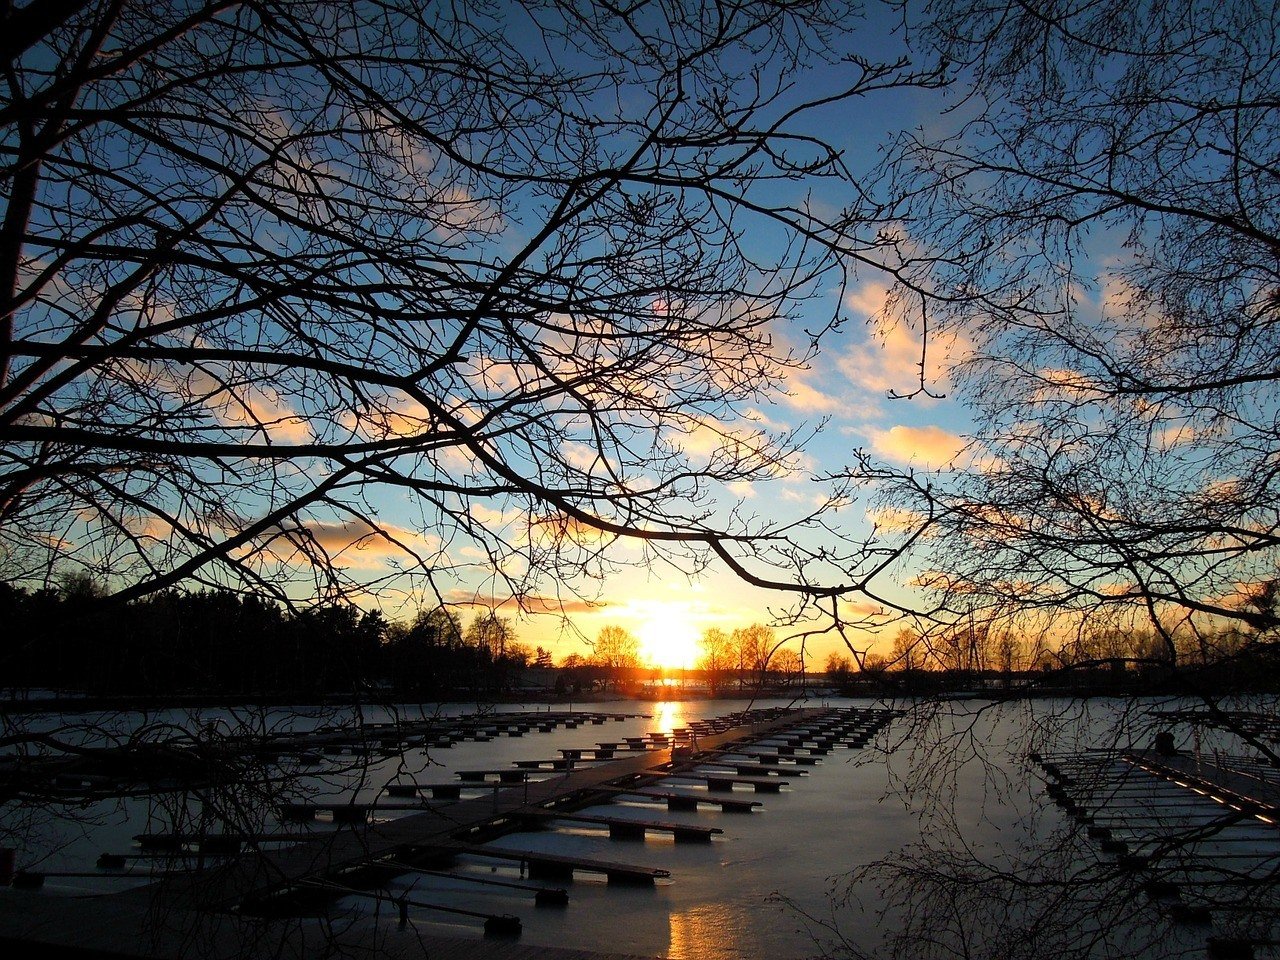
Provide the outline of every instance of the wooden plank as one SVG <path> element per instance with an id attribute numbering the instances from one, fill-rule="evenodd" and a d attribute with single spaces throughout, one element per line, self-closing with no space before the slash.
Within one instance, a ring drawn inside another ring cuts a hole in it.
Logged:
<path id="1" fill-rule="evenodd" d="M 742 777 L 734 775 L 725 775 L 702 773 L 687 771 L 672 771 L 666 775 L 671 778 L 705 781 L 709 790 L 731 791 L 735 785 L 751 786 L 758 792 L 780 792 L 780 786 L 789 785 L 789 782 L 775 777 L 761 778 Z"/>
<path id="2" fill-rule="evenodd" d="M 1251 774 L 1193 757 L 1180 755 L 1166 756 L 1157 754 L 1153 751 L 1127 751 L 1121 755 L 1121 760 L 1151 775 L 1186 788 L 1203 790 L 1209 796 L 1231 804 L 1268 824 L 1280 825 L 1280 785 Z"/>
<path id="3" fill-rule="evenodd" d="M 755 758 L 762 763 L 777 763 L 781 762 L 785 765 L 792 765 L 815 766 L 823 762 L 822 757 L 806 755 L 786 755 L 775 752 L 747 749 L 725 751 L 727 755 L 742 755 Z"/>
<path id="4" fill-rule="evenodd" d="M 588 764 L 610 762 L 614 757 L 601 758 L 597 757 L 572 757 L 567 756 L 559 758 L 520 760 L 512 761 L 515 768 L 535 770 L 542 769 L 559 770 L 572 769 L 581 764 Z"/>
<path id="5" fill-rule="evenodd" d="M 783 770 L 780 766 L 704 758 L 696 756 L 692 760 L 700 767 L 711 767 L 735 770 L 739 776 L 745 777 L 754 775 L 765 776 L 780 776 L 784 775 L 801 777 L 805 777 L 809 775 L 808 771 L 795 769 Z"/>
<path id="6" fill-rule="evenodd" d="M 505 789 L 511 784 L 489 781 L 473 781 L 466 782 L 430 783 L 417 785 L 420 792 L 428 792 L 436 799 L 459 799 L 462 790 L 479 791 Z"/>
<path id="7" fill-rule="evenodd" d="M 610 883 L 652 885 L 655 880 L 670 877 L 670 871 L 660 868 L 537 851 L 522 851 L 490 846 L 473 847 L 469 845 L 455 844 L 448 847 L 452 852 L 476 857 L 523 863 L 531 879 L 550 879 L 571 880 L 574 872 L 578 870 L 606 875 Z"/>
<path id="8" fill-rule="evenodd" d="M 454 773 L 461 781 L 472 782 L 481 782 L 490 777 L 497 777 L 502 783 L 522 783 L 530 779 L 536 771 L 532 771 L 515 768 L 496 768 L 492 769 L 461 770 Z M 545 770 L 541 773 L 549 774 L 554 771 Z"/>
<path id="9" fill-rule="evenodd" d="M 717 805 L 725 812 L 735 812 L 750 813 L 754 808 L 763 806 L 762 801 L 730 798 L 647 788 L 617 788 L 617 797 L 634 796 L 666 801 L 669 811 L 682 810 L 696 810 L 699 804 Z"/>
<path id="10" fill-rule="evenodd" d="M 709 841 L 712 835 L 723 834 L 722 828 L 667 821 L 655 821 L 566 812 L 541 808 L 528 808 L 519 815 L 536 821 L 561 820 L 568 822 L 607 826 L 611 837 L 627 839 L 634 836 L 642 839 L 648 830 L 673 834 L 677 841 L 700 840 Z"/>

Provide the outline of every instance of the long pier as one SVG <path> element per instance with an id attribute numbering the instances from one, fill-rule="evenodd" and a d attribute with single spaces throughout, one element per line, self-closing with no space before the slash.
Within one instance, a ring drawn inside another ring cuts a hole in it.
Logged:
<path id="1" fill-rule="evenodd" d="M 1046 795 L 1075 823 L 1083 843 L 1096 844 L 1100 860 L 1127 882 L 1144 892 L 1171 923 L 1215 932 L 1215 919 L 1234 914 L 1253 917 L 1273 916 L 1280 911 L 1273 884 L 1280 859 L 1280 774 L 1248 757 L 1215 756 L 1203 758 L 1169 750 L 1130 748 L 1052 755 L 1031 754 L 1029 758 L 1044 771 Z M 1208 936 L 1207 953 L 1210 958 L 1254 958 L 1256 946 L 1271 946 L 1267 936 L 1257 940 L 1248 925 L 1225 936 Z"/>
<path id="2" fill-rule="evenodd" d="M 525 778 L 534 772 L 515 767 L 514 774 L 521 778 L 517 789 L 497 791 L 489 797 L 466 799 L 395 820 L 370 825 L 359 831 L 342 831 L 233 866 L 219 877 L 205 878 L 191 894 L 193 904 L 227 906 L 249 902 L 259 904 L 266 898 L 287 897 L 291 884 L 347 872 L 386 857 L 426 856 L 443 849 L 456 850 L 459 842 L 475 844 L 526 828 L 530 819 L 558 809 L 566 812 L 596 802 L 596 792 L 607 785 L 651 786 L 673 774 L 674 747 L 658 747 L 587 767 L 563 770 L 539 780 Z M 746 724 L 699 739 L 700 751 L 710 752 L 744 738 L 757 738 L 791 727 L 819 712 L 801 710 Z"/>
<path id="3" fill-rule="evenodd" d="M 142 849 L 192 853 L 212 865 L 87 902 L 15 895 L 0 897 L 0 941 L 153 958 L 182 958 L 195 948 L 206 957 L 307 956 L 336 947 L 334 926 L 308 918 L 324 913 L 328 902 L 346 896 L 389 896 L 372 892 L 406 871 L 439 869 L 461 854 L 518 863 L 532 880 L 570 880 L 577 869 L 603 874 L 613 883 L 652 883 L 668 874 L 660 868 L 548 853 L 507 850 L 487 842 L 556 819 L 606 828 L 613 839 L 635 840 L 654 830 L 673 834 L 677 841 L 707 842 L 721 829 L 685 823 L 576 812 L 627 794 L 667 803 L 669 810 L 696 810 L 699 803 L 719 804 L 723 810 L 749 813 L 759 802 L 733 798 L 735 785 L 775 792 L 800 770 L 791 761 L 797 747 L 814 761 L 837 744 L 853 748 L 892 717 L 890 711 L 839 711 L 811 709 L 761 711 L 725 722 L 702 722 L 673 736 L 653 734 L 622 747 L 611 760 L 600 754 L 616 748 L 601 745 L 591 758 L 566 756 L 561 764 L 483 772 L 484 782 L 459 782 L 460 790 L 482 790 L 486 795 L 434 803 L 350 804 L 345 816 L 332 804 L 336 828 L 317 834 L 278 832 L 139 835 Z M 382 925 L 370 924 L 358 936 L 358 949 L 396 957 Z M 507 936 L 520 929 L 516 917 L 490 917 L 485 930 Z M 703 781 L 708 792 L 686 793 L 664 789 L 667 779 Z M 406 816 L 380 822 L 365 822 L 378 809 L 405 808 Z M 302 804 L 282 805 L 281 821 L 306 820 Z M 395 795 L 421 798 L 430 785 L 402 785 Z M 799 730 L 770 752 L 759 744 Z M 746 750 L 753 755 L 743 763 L 720 759 Z M 409 906 L 433 907 L 401 899 L 401 919 Z M 487 783 L 490 773 L 519 782 Z M 326 747 L 310 738 L 305 748 Z M 493 728 L 474 728 L 481 737 Z"/>

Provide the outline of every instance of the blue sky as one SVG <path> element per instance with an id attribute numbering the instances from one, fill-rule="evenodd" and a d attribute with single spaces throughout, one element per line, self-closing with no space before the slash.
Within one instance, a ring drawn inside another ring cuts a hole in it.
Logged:
<path id="1" fill-rule="evenodd" d="M 473 315 L 483 315 L 488 328 L 467 343 L 467 353 L 422 381 L 445 418 L 469 425 L 513 399 L 488 443 L 513 469 L 558 471 L 546 484 L 569 483 L 591 472 L 590 432 L 573 419 L 577 400 L 554 390 L 544 410 L 522 385 L 553 381 L 548 365 L 573 370 L 576 350 L 610 350 L 591 341 L 600 309 L 623 328 L 634 313 L 655 324 L 673 307 L 665 300 L 625 289 L 616 302 L 611 296 L 634 277 L 597 279 L 583 310 L 558 332 L 536 322 L 527 327 L 552 360 L 521 353 L 525 343 L 507 335 L 501 310 L 570 301 L 565 280 L 576 269 L 609 273 L 621 261 L 592 262 L 601 251 L 630 248 L 613 234 L 619 208 L 608 209 L 566 245 L 569 251 L 527 297 L 513 274 L 495 300 L 502 301 L 491 319 L 487 286 L 540 230 L 559 189 L 578 175 L 576 148 L 601 169 L 609 169 L 630 151 L 654 114 L 654 92 L 630 77 L 616 90 L 567 92 L 566 103 L 586 117 L 549 157 L 539 147 L 548 127 L 534 127 L 528 143 L 507 135 L 503 124 L 464 133 L 448 126 L 455 116 L 425 118 L 480 153 L 502 143 L 501 160 L 520 172 L 513 180 L 477 173 L 440 146 L 447 137 L 418 136 L 391 112 L 314 98 L 314 77 L 305 70 L 266 72 L 258 85 L 228 92 L 215 136 L 182 110 L 198 109 L 204 88 L 194 83 L 171 124 L 143 134 L 104 115 L 83 147 L 115 161 L 122 181 L 84 181 L 70 163 L 45 185 L 49 234 L 89 232 L 95 215 L 113 225 L 112 242 L 146 248 L 164 234 L 151 221 L 173 228 L 199 219 L 209 197 L 226 188 L 238 163 L 249 167 L 282 143 L 291 169 L 269 165 L 252 195 L 237 195 L 226 217 L 192 245 L 214 265 L 224 256 L 244 260 L 225 272 L 212 267 L 189 283 L 180 270 L 162 271 L 149 297 L 123 303 L 104 339 L 155 324 L 158 342 L 180 347 L 244 343 L 263 351 L 320 345 L 354 364 L 433 363 Z M 581 651 L 604 624 L 616 624 L 651 638 L 768 621 L 792 603 L 789 597 L 748 587 L 720 564 L 654 556 L 643 543 L 586 536 L 580 545 L 581 569 L 549 567 L 539 578 L 528 575 L 529 555 L 542 555 L 556 517 L 497 496 L 454 494 L 451 485 L 489 487 L 489 470 L 456 439 L 436 445 L 442 430 L 421 402 L 393 395 L 380 410 L 338 379 L 281 378 L 277 369 L 247 361 L 240 371 L 217 359 L 199 366 L 181 363 L 127 368 L 158 396 L 158 422 L 181 415 L 192 429 L 240 442 L 294 444 L 418 437 L 423 445 L 401 465 L 406 476 L 441 482 L 426 498 L 351 482 L 346 506 L 302 516 L 299 522 L 353 579 L 382 580 L 383 593 L 362 598 L 404 618 L 435 598 L 421 590 L 398 592 L 396 545 L 375 536 L 359 513 L 374 514 L 386 533 L 422 557 L 441 599 L 466 610 L 497 603 L 526 642 L 550 647 L 558 655 Z M 708 507 L 718 523 L 750 518 L 774 527 L 798 520 L 825 503 L 838 486 L 817 478 L 839 475 L 858 448 L 898 468 L 943 468 L 959 455 L 971 426 L 966 407 L 956 396 L 948 369 L 969 349 L 963 338 L 931 336 L 920 392 L 921 328 L 908 321 L 877 325 L 890 282 L 869 251 L 876 230 L 892 232 L 910 249 L 910 225 L 892 222 L 868 229 L 863 263 L 842 282 L 839 269 L 822 269 L 768 331 L 776 346 L 806 356 L 812 347 L 808 331 L 828 328 L 808 365 L 757 384 L 760 394 L 737 406 L 731 423 L 713 420 L 711 400 L 681 412 L 702 414 L 660 440 L 679 445 L 693 462 L 713 456 L 727 429 L 808 436 L 803 449 L 759 483 L 729 483 Z M 897 131 L 920 128 L 934 134 L 955 127 L 962 117 L 949 111 L 959 96 L 916 90 L 877 91 L 827 104 L 791 125 L 837 147 L 853 181 L 815 177 L 798 184 L 782 179 L 746 186 L 763 203 L 791 203 L 827 215 L 857 201 L 858 188 L 882 159 L 882 148 Z M 66 336 L 97 303 L 112 271 L 127 272 L 127 258 L 104 267 L 89 256 L 65 268 L 44 290 L 21 320 L 31 338 Z M 738 209 L 749 253 L 765 266 L 733 292 L 737 302 L 688 307 L 713 332 L 717 316 L 752 311 L 737 305 L 778 283 L 768 264 L 789 258 L 777 225 Z M 831 512 L 831 527 L 803 539 L 814 547 L 824 535 L 835 550 L 870 537 L 874 525 L 891 542 L 909 519 L 856 499 Z M 277 488 L 293 496 L 336 467 L 318 462 L 309 466 L 264 467 L 260 485 L 245 484 L 235 507 L 242 517 L 265 514 Z M 402 90 L 428 89 L 426 100 L 405 99 L 428 115 L 435 95 L 470 119 L 465 95 L 493 94 L 480 77 L 473 87 L 441 81 L 429 62 L 412 62 L 388 81 Z M 871 20 L 852 22 L 833 38 L 848 53 L 889 60 L 905 50 L 884 7 L 876 3 Z M 855 66 L 815 59 L 769 109 L 776 118 L 798 100 L 824 97 L 846 87 Z M 471 52 L 482 48 L 486 73 L 527 39 L 518 18 L 496 16 L 463 41 Z M 653 241 L 661 215 L 630 227 L 640 239 L 640 290 L 681 288 Z M 189 502 L 180 479 L 161 471 L 159 481 L 193 527 L 220 538 L 235 524 L 209 515 L 222 505 Z M 276 257 L 271 280 L 287 290 L 272 310 L 244 305 L 250 285 L 243 282 L 263 254 Z M 888 601 L 910 606 L 920 561 L 890 568 L 875 586 Z M 703 361 L 719 362 L 719 342 L 703 356 L 695 349 L 670 351 L 686 367 L 652 374 L 697 378 Z M 596 381 L 625 414 L 627 392 L 646 389 L 643 377 L 614 369 L 618 383 Z M 625 470 L 642 477 L 649 463 L 625 462 L 628 439 L 640 450 L 653 440 L 642 425 L 610 448 Z M 174 315 L 198 314 L 201 303 L 229 304 L 225 323 L 168 325 Z M 133 530 L 160 552 L 173 531 L 160 516 L 145 516 Z M 532 57 L 579 66 L 571 39 L 546 47 L 535 41 L 526 51 Z M 327 298 L 330 291 L 307 286 L 314 276 L 348 282 L 353 291 L 340 313 Z M 719 235 L 705 195 L 690 201 L 693 221 L 710 227 L 708 246 L 720 245 L 729 228 Z M 252 28 L 253 11 L 235 10 L 203 38 L 206 43 L 236 42 L 230 23 L 239 16 Z M 353 144 L 371 143 L 394 183 L 354 160 Z M 374 181 L 413 196 L 385 211 L 372 202 Z M 131 539 L 108 525 L 102 550 L 130 549 Z M 117 208 L 146 211 L 133 233 L 119 227 Z M 358 242 L 393 248 L 396 255 L 367 262 Z M 537 614 L 519 615 L 509 602 L 514 583 Z M 525 107 L 496 96 L 478 109 L 481 114 Z M 628 197 L 642 198 L 652 183 L 641 176 L 625 186 Z M 526 262 L 558 256 L 554 234 Z M 31 251 L 30 272 L 36 274 L 55 245 Z M 814 640 L 809 653 L 821 660 L 836 644 L 828 638 Z M 820 583 L 844 582 L 836 563 L 826 565 Z M 557 186 L 540 194 L 538 178 L 521 179 L 531 169 Z M 608 512 L 609 498 L 586 495 L 582 501 Z M 293 562 L 307 580 L 299 556 L 281 556 L 278 572 Z M 515 79 L 530 76 L 527 63 L 508 63 Z M 290 177 L 316 185 L 299 199 Z M 342 218 L 332 235 L 323 230 L 325 215 Z M 711 69 L 696 82 L 714 85 L 723 77 Z M 665 63 L 648 61 L 645 69 L 662 76 Z M 208 477 L 220 475 L 222 461 L 210 461 Z M 854 597 L 847 612 L 868 613 Z M 551 4 L 541 15 L 554 18 L 562 12 Z M 85 398 L 101 385 L 86 379 Z M 617 339 L 640 351 L 629 334 Z M 379 310 L 399 319 L 384 325 Z M 702 504 L 691 503 L 691 525 Z M 415 220 L 406 210 L 428 211 Z M 241 235 L 261 246 L 240 245 Z M 106 84 L 106 102 L 117 94 Z M 375 43 L 390 37 L 370 32 Z M 473 536 L 472 524 L 489 536 Z"/>
<path id="2" fill-rule="evenodd" d="M 897 466 L 942 467 L 958 455 L 970 424 L 963 404 L 953 396 L 947 368 L 967 347 L 961 339 L 936 340 L 929 345 L 926 380 L 933 397 L 917 392 L 922 344 L 920 331 L 902 323 L 880 328 L 872 320 L 882 309 L 890 280 L 881 272 L 864 265 L 846 290 L 836 288 L 834 279 L 806 302 L 793 322 L 773 327 L 772 335 L 802 353 L 809 347 L 804 329 L 821 327 L 837 312 L 847 322 L 827 334 L 807 368 L 769 386 L 767 397 L 743 410 L 758 428 L 780 432 L 808 427 L 817 431 L 785 475 L 760 483 L 734 485 L 718 497 L 722 512 L 736 510 L 777 522 L 807 513 L 828 497 L 831 487 L 815 478 L 842 470 L 853 448 L 863 448 Z M 581 637 L 593 638 L 605 624 L 617 624 L 642 635 L 675 631 L 696 634 L 709 627 L 731 628 L 768 620 L 791 599 L 747 585 L 719 565 L 690 573 L 687 567 L 649 560 L 642 543 L 612 543 L 607 553 L 626 568 L 598 580 L 581 578 L 571 586 L 599 604 L 590 610 L 573 598 L 561 607 L 551 600 L 557 585 L 544 581 L 537 585 L 531 606 L 552 608 L 537 615 L 519 613 L 509 601 L 501 607 L 525 642 L 549 647 L 558 656 L 587 650 Z M 842 103 L 815 116 L 814 127 L 844 150 L 844 160 L 854 172 L 870 172 L 878 162 L 887 137 L 904 128 L 948 126 L 942 94 L 919 91 L 890 91 Z M 486 574 L 486 558 L 480 545 L 459 541 L 448 546 L 452 562 L 475 565 L 458 575 L 445 600 L 482 604 L 507 599 L 499 580 Z M 856 502 L 839 512 L 839 522 L 850 538 L 867 537 L 873 520 L 892 535 L 901 520 L 882 510 L 867 518 L 868 503 Z M 880 58 L 902 50 L 887 21 L 855 25 L 854 46 Z M 802 84 L 805 95 L 839 85 L 842 68 L 826 65 Z M 887 596 L 910 603 L 908 582 L 916 569 L 909 565 L 882 583 Z M 472 513 L 488 521 L 519 526 L 517 511 L 505 512 L 499 504 L 477 504 Z M 820 185 L 807 199 L 814 207 L 836 209 L 850 199 Z M 380 519 L 410 530 L 428 518 L 400 515 L 393 500 L 386 503 Z M 680 440 L 690 454 L 710 452 L 716 437 L 695 431 Z M 811 640 L 808 653 L 820 661 L 837 646 L 834 637 Z M 389 615 L 403 615 L 412 610 L 385 603 Z M 514 246 L 514 236 L 497 236 L 497 243 Z M 893 394 L 916 394 L 909 399 L 890 399 Z"/>

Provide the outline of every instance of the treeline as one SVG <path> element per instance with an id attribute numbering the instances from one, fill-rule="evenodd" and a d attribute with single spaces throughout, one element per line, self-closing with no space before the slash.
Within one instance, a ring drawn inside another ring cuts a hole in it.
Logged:
<path id="1" fill-rule="evenodd" d="M 805 664 L 800 652 L 779 641 L 773 628 L 761 624 L 754 624 L 727 632 L 716 627 L 705 630 L 700 640 L 701 654 L 696 665 L 706 673 L 707 683 L 713 692 L 735 688 L 740 691 L 762 687 L 787 688 L 803 681 Z"/>
<path id="2" fill-rule="evenodd" d="M 425 612 L 406 624 L 390 622 L 378 611 L 364 612 L 350 605 L 320 605 L 293 610 L 262 596 L 219 590 L 168 590 L 119 606 L 104 606 L 101 591 L 89 580 L 71 579 L 59 589 L 28 590 L 0 583 L 0 614 L 9 640 L 0 651 L 0 685 L 9 688 L 42 688 L 81 691 L 92 694 L 317 696 L 383 689 L 402 696 L 428 696 L 448 691 L 500 691 L 535 655 L 517 643 L 507 620 L 485 611 L 464 628 L 456 613 L 442 609 Z"/>
<path id="3" fill-rule="evenodd" d="M 1032 689 L 1047 692 L 1092 693 L 1184 693 L 1190 690 L 1232 692 L 1280 690 L 1280 651 L 1271 635 L 1230 625 L 1215 629 L 1180 626 L 1162 630 L 1106 624 L 1086 624 L 1067 638 L 974 626 L 942 628 L 927 632 L 900 631 L 887 654 L 867 654 L 860 664 L 835 653 L 826 660 L 826 671 L 835 685 L 845 693 L 900 692 L 916 694 L 977 689 Z"/>

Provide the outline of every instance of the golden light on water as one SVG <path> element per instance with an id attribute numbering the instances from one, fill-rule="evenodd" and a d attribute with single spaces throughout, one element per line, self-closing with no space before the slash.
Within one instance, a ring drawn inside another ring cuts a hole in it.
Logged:
<path id="1" fill-rule="evenodd" d="M 663 732 L 670 732 L 688 725 L 688 717 L 684 703 L 677 701 L 663 701 L 652 705 L 652 710 L 654 729 Z"/>
<path id="2" fill-rule="evenodd" d="M 749 923 L 732 904 L 707 903 L 682 911 L 671 913 L 669 920 L 670 943 L 667 956 L 672 960 L 713 960 L 720 957 L 735 957 L 740 955 L 737 931 L 749 927 Z"/>

